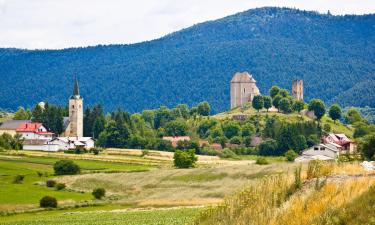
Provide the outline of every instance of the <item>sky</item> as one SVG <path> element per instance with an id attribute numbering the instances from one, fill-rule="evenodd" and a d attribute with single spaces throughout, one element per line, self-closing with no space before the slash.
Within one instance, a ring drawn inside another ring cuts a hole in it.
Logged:
<path id="1" fill-rule="evenodd" d="M 90 46 L 101 44 L 129 44 L 158 38 L 170 33 L 204 21 L 218 19 L 239 12 L 258 7 L 269 6 L 283 6 L 301 9 L 318 11 L 324 13 L 329 10 L 333 15 L 375 13 L 375 0 L 283 0 L 168 0 L 0 0 L 0 47 L 11 47 L 33 49 L 58 49 L 70 47 Z"/>

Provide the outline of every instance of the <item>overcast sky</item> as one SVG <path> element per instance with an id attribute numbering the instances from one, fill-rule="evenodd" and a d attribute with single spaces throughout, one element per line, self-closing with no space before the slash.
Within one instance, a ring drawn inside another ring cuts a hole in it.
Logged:
<path id="1" fill-rule="evenodd" d="M 328 9 L 333 14 L 366 14 L 375 12 L 375 0 L 300 0 L 296 1 L 288 0 L 283 1 L 277 0 L 0 0 L 0 47 L 13 47 L 33 49 L 51 49 L 102 44 L 131 43 L 154 39 L 197 23 L 215 19 L 253 8 L 265 6 L 284 6 L 317 11 L 326 13 Z"/>

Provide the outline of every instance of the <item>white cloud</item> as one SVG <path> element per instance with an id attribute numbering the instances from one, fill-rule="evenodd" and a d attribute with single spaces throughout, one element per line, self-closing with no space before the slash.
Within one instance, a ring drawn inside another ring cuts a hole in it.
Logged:
<path id="1" fill-rule="evenodd" d="M 182 1 L 170 0 L 88 0 L 0 0 L 0 47 L 39 48 L 63 48 L 77 46 L 84 46 L 100 44 L 133 43 L 157 38 L 174 31 L 202 22 L 219 18 L 252 8 L 266 6 L 284 6 L 323 12 L 330 10 L 332 14 L 362 14 L 375 12 L 375 5 L 372 0 L 327 0 L 301 0 L 297 1 L 289 0 L 284 1 L 278 0 L 189 0 Z"/>

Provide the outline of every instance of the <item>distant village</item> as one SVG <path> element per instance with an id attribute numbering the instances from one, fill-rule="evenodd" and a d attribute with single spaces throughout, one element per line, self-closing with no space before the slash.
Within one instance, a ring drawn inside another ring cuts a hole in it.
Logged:
<path id="1" fill-rule="evenodd" d="M 0 127 L 0 134 L 7 133 L 13 136 L 16 134 L 20 134 L 23 141 L 23 150 L 33 150 L 57 152 L 57 151 L 62 150 L 74 149 L 78 147 L 82 148 L 89 149 L 94 147 L 94 141 L 92 137 L 83 137 L 83 99 L 79 93 L 79 88 L 77 79 L 75 78 L 72 96 L 69 99 L 69 117 L 64 117 L 64 132 L 61 134 L 56 134 L 49 132 L 45 126 L 41 123 L 33 122 L 30 120 L 13 120 L 5 121 Z M 44 103 L 42 102 L 38 105 L 44 110 Z"/>
<path id="2" fill-rule="evenodd" d="M 48 131 L 46 127 L 41 123 L 33 122 L 30 120 L 13 120 L 5 121 L 0 127 L 0 134 L 7 133 L 11 135 L 19 134 L 23 140 L 23 150 L 34 150 L 54 152 L 71 149 L 79 148 L 90 149 L 94 147 L 95 143 L 93 137 L 83 137 L 83 120 L 84 116 L 83 111 L 83 99 L 79 92 L 79 86 L 76 78 L 73 85 L 73 91 L 68 101 L 69 107 L 69 117 L 64 117 L 63 128 L 63 133 L 57 134 Z M 300 156 L 295 159 L 295 161 L 303 161 L 316 159 L 325 160 L 333 160 L 337 158 L 339 154 L 353 153 L 356 152 L 356 143 L 350 139 L 345 134 L 339 133 L 330 133 L 323 136 L 320 143 L 304 150 Z M 256 83 L 254 77 L 247 72 L 238 72 L 233 77 L 230 83 L 230 109 L 241 108 L 253 101 L 254 97 L 261 95 Z M 292 95 L 294 99 L 303 101 L 304 91 L 302 80 L 294 80 L 292 84 Z M 171 142 L 172 146 L 176 148 L 178 141 L 190 141 L 190 136 L 163 136 L 162 139 Z M 207 145 L 211 148 L 217 150 L 222 150 L 222 145 L 215 143 L 209 144 L 206 140 L 200 140 L 199 145 Z M 246 115 L 241 113 L 233 115 L 233 120 L 246 120 Z M 257 137 L 253 137 L 251 145 L 256 146 L 261 142 L 261 138 Z M 277 108 L 271 107 L 270 112 L 277 112 Z M 42 102 L 38 105 L 43 109 L 45 104 Z M 305 112 L 308 116 L 313 117 L 310 112 Z M 227 144 L 231 147 L 236 147 L 236 144 Z"/>

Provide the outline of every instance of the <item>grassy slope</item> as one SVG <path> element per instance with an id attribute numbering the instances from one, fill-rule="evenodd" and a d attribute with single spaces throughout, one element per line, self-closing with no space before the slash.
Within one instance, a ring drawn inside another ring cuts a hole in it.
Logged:
<path id="1" fill-rule="evenodd" d="M 270 176 L 252 183 L 241 191 L 233 195 L 226 198 L 224 203 L 217 207 L 209 208 L 201 213 L 195 223 L 200 224 L 264 224 L 277 225 L 334 224 L 374 224 L 375 220 L 374 215 L 375 197 L 375 181 L 373 178 L 374 172 L 365 172 L 359 164 L 353 164 L 345 163 L 341 164 L 326 164 L 325 169 L 330 171 L 333 176 L 327 178 L 329 181 L 321 183 L 317 189 L 316 180 L 306 180 L 306 167 L 301 174 L 304 181 L 300 190 L 292 189 L 294 179 L 290 179 L 285 176 Z M 325 179 L 320 178 L 320 183 Z"/>
<path id="2" fill-rule="evenodd" d="M 374 211 L 375 207 L 375 186 L 372 186 L 369 191 L 363 194 L 348 204 L 334 211 L 326 220 L 320 221 L 321 223 L 328 224 L 375 224 L 375 215 Z"/>
<path id="3" fill-rule="evenodd" d="M 252 108 L 250 107 L 242 111 L 239 107 L 230 111 L 218 114 L 214 116 L 215 118 L 219 119 L 232 118 L 233 115 L 241 113 L 245 114 L 249 116 L 260 115 L 262 119 L 263 118 L 267 116 L 275 116 L 279 118 L 281 120 L 289 122 L 308 121 L 312 121 L 312 119 L 304 115 L 303 116 L 298 114 L 298 113 L 293 112 L 293 113 L 286 114 L 275 112 L 268 112 L 265 110 L 261 110 L 259 114 Z M 350 127 L 345 125 L 338 121 L 336 123 L 331 119 L 327 116 L 322 117 L 322 126 L 326 125 L 324 124 L 329 124 L 333 133 L 343 133 L 347 135 L 349 137 L 353 137 L 354 129 Z"/>

